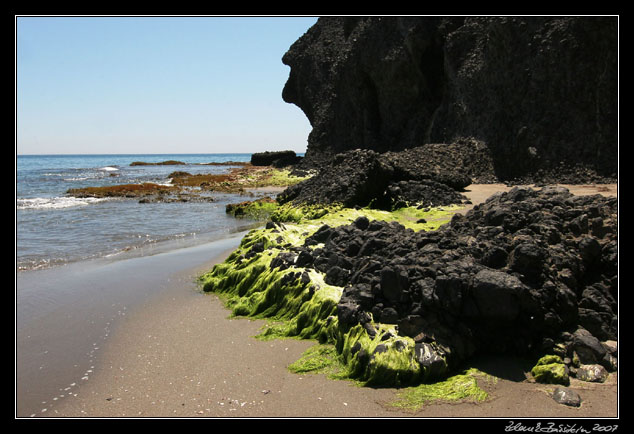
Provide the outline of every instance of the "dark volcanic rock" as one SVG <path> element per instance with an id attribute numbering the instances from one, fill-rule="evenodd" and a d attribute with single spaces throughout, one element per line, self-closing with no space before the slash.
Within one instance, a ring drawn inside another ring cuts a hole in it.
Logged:
<path id="1" fill-rule="evenodd" d="M 492 157 L 486 145 L 473 139 L 466 139 L 450 144 L 427 144 L 410 148 L 396 152 L 390 151 L 383 155 L 395 168 L 397 178 L 401 179 L 424 180 L 434 180 L 445 184 L 456 190 L 461 190 L 472 183 L 486 183 L 498 181 L 495 175 Z"/>
<path id="2" fill-rule="evenodd" d="M 335 202 L 339 202 L 346 206 L 351 207 L 357 205 L 364 206 L 369 204 L 375 198 L 380 196 L 393 177 L 394 171 L 393 167 L 382 160 L 377 153 L 370 151 L 362 151 L 358 150 L 335 156 L 330 165 L 323 168 L 318 175 L 288 188 L 278 197 L 278 201 L 284 203 L 292 200 L 310 204 L 327 204 Z"/>
<path id="3" fill-rule="evenodd" d="M 463 216 L 456 214 L 450 223 L 435 232 L 415 232 L 399 224 L 360 219 L 349 225 L 332 228 L 326 225 L 306 240 L 306 246 L 323 245 L 311 251 L 309 260 L 303 263 L 325 271 L 328 280 L 345 288 L 339 306 L 339 322 L 345 325 L 367 322 L 371 314 L 375 321 L 398 324 L 400 334 L 412 337 L 417 342 L 435 342 L 450 363 L 458 363 L 478 351 L 521 354 L 563 351 L 562 357 L 573 358 L 574 353 L 585 364 L 601 364 L 608 369 L 615 364 L 600 341 L 617 339 L 617 292 L 618 278 L 616 266 L 617 200 L 598 195 L 573 197 L 566 188 L 544 188 L 540 190 L 516 187 L 508 192 L 495 195 Z M 591 224 L 569 224 L 575 220 L 589 220 L 590 216 L 601 219 L 604 229 L 599 237 L 591 233 Z"/>
<path id="4" fill-rule="evenodd" d="M 282 95 L 285 101 L 296 104 L 304 111 L 312 126 L 307 154 L 316 159 L 329 154 L 364 147 L 382 152 L 403 149 L 403 144 L 421 145 L 431 118 L 442 98 L 442 39 L 438 27 L 447 20 L 432 18 L 428 21 L 417 18 L 393 18 L 332 17 L 322 18 L 293 45 L 281 60 L 292 68 Z M 450 27 L 457 27 L 461 20 L 457 19 L 448 23 Z"/>
<path id="5" fill-rule="evenodd" d="M 305 160 L 314 164 L 328 160 L 332 155 L 356 148 L 372 149 L 378 152 L 399 151 L 431 143 L 457 143 L 465 140 L 480 143 L 490 154 L 495 177 L 504 181 L 511 180 L 580 183 L 616 179 L 617 168 L 618 74 L 618 17 L 323 17 L 292 46 L 281 60 L 292 68 L 283 92 L 284 100 L 301 108 L 312 125 Z"/>
<path id="6" fill-rule="evenodd" d="M 274 151 L 276 152 L 266 151 L 267 152 L 256 153 L 252 154 L 250 162 L 254 166 L 267 166 L 284 167 L 296 164 L 302 159 L 298 157 L 294 151 Z"/>
<path id="7" fill-rule="evenodd" d="M 420 163 L 417 151 L 406 155 L 382 154 L 369 150 L 354 150 L 335 155 L 329 164 L 323 164 L 318 174 L 300 183 L 288 188 L 276 198 L 280 203 L 293 202 L 297 203 L 318 204 L 340 203 L 347 207 L 362 206 L 371 206 L 383 209 L 393 209 L 424 202 L 426 206 L 439 206 L 460 203 L 467 199 L 457 191 L 471 184 L 471 178 L 455 170 L 436 166 L 432 169 Z"/>

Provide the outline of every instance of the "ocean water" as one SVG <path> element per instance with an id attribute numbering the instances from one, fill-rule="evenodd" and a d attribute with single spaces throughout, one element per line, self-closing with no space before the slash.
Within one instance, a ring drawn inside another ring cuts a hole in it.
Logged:
<path id="1" fill-rule="evenodd" d="M 258 223 L 251 220 L 233 218 L 225 214 L 225 204 L 247 200 L 243 195 L 213 193 L 214 202 L 140 203 L 138 199 L 110 198 L 106 199 L 74 198 L 66 193 L 71 188 L 147 182 L 169 183 L 168 174 L 177 170 L 192 173 L 222 173 L 230 170 L 231 166 L 209 166 L 204 163 L 250 160 L 251 154 L 161 154 L 145 155 L 132 154 L 128 155 L 17 155 L 16 160 L 16 266 L 18 271 L 46 268 L 83 260 L 106 257 L 114 258 L 150 254 L 166 249 L 191 246 L 220 238 L 252 227 Z M 169 160 L 185 161 L 186 166 L 131 166 L 132 161 L 160 162 Z"/>

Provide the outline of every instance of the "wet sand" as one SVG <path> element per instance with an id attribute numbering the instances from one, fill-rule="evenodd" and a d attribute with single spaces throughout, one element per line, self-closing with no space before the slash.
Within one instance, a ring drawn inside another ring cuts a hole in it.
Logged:
<path id="1" fill-rule="evenodd" d="M 104 346 L 120 327 L 125 328 L 128 316 L 134 310 L 153 304 L 156 299 L 176 287 L 187 286 L 187 291 L 195 292 L 195 279 L 199 272 L 221 260 L 238 245 L 245 232 L 229 235 L 224 239 L 186 248 L 178 248 L 141 257 L 115 258 L 86 261 L 48 269 L 20 272 L 16 274 L 15 338 L 16 342 L 16 415 L 20 417 L 46 413 L 50 407 L 72 396 L 80 385 L 85 384 L 99 369 Z"/>
<path id="2" fill-rule="evenodd" d="M 445 418 L 466 417 L 471 418 L 562 417 L 573 418 L 617 416 L 617 381 L 614 373 L 605 384 L 580 383 L 574 380 L 571 386 L 581 394 L 583 402 L 582 408 L 570 408 L 555 403 L 549 395 L 555 387 L 529 382 L 515 360 L 494 358 L 475 362 L 478 368 L 497 377 L 495 383 L 483 383 L 482 387 L 490 393 L 490 399 L 483 403 L 435 404 L 425 406 L 417 413 L 398 411 L 388 406 L 395 399 L 397 390 L 392 388 L 378 389 L 356 387 L 351 382 L 331 380 L 322 375 L 298 375 L 289 372 L 285 367 L 295 361 L 314 342 L 293 340 L 258 341 L 253 337 L 264 322 L 227 318 L 228 312 L 214 296 L 200 294 L 192 297 L 169 297 L 129 317 L 125 333 L 121 333 L 107 345 L 102 369 L 90 382 L 78 389 L 77 395 L 50 409 L 49 416 L 70 417 L 151 417 L 330 418 L 399 418 L 422 417 Z"/>
<path id="3" fill-rule="evenodd" d="M 392 388 L 377 389 L 356 387 L 351 382 L 331 380 L 322 375 L 298 375 L 289 372 L 285 367 L 298 359 L 305 350 L 316 343 L 309 341 L 290 340 L 258 341 L 253 337 L 265 322 L 231 318 L 217 296 L 198 293 L 194 279 L 201 272 L 211 268 L 211 263 L 223 259 L 218 249 L 215 255 L 185 264 L 200 253 L 184 256 L 180 265 L 167 255 L 172 268 L 152 279 L 146 277 L 146 284 L 159 285 L 156 280 L 161 278 L 160 290 L 148 291 L 140 281 L 136 290 L 146 295 L 126 304 L 125 315 L 113 315 L 107 339 L 103 339 L 88 366 L 95 366 L 84 380 L 76 379 L 77 384 L 66 391 L 70 380 L 63 381 L 60 390 L 49 389 L 56 395 L 38 401 L 33 399 L 20 405 L 19 395 L 17 416 L 127 418 L 155 417 L 160 418 L 201 417 L 224 418 L 357 418 L 523 418 L 613 418 L 618 416 L 618 390 L 617 375 L 612 373 L 605 384 L 583 383 L 573 380 L 571 387 L 579 392 L 583 400 L 581 408 L 572 408 L 555 403 L 550 396 L 553 386 L 534 383 L 525 377 L 525 371 L 515 360 L 496 358 L 474 361 L 474 366 L 498 378 L 482 385 L 491 397 L 483 403 L 441 403 L 427 405 L 415 413 L 394 410 L 386 404 L 395 399 L 397 390 Z M 475 204 L 489 197 L 492 192 L 509 189 L 504 186 L 470 186 L 467 193 Z M 167 261 L 160 259 L 136 270 L 141 277 L 164 266 Z M 608 192 L 601 192 L 605 185 L 580 190 L 585 193 L 616 194 L 616 186 L 611 186 Z M 48 328 L 54 329 L 61 317 L 50 314 Z M 78 335 L 88 334 L 88 330 L 79 329 Z M 112 282 L 120 277 L 109 273 Z M 129 270 L 140 264 L 128 264 Z M 84 374 L 83 369 L 77 369 L 77 375 Z M 27 385 L 18 383 L 18 391 Z M 119 273 L 122 278 L 130 280 L 124 273 Z M 91 341 L 85 349 L 92 350 Z"/>

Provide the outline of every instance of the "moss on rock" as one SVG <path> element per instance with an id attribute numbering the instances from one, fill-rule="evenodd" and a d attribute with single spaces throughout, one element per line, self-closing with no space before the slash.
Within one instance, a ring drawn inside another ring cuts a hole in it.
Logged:
<path id="1" fill-rule="evenodd" d="M 338 226 L 351 223 L 359 217 L 364 216 L 371 220 L 392 221 L 398 222 L 407 228 L 417 231 L 432 231 L 449 222 L 451 218 L 460 207 L 456 205 L 436 208 L 405 207 L 394 211 L 386 211 L 368 208 L 345 208 L 342 204 L 322 205 L 294 205 L 289 202 L 278 207 L 271 215 L 271 220 L 275 222 L 284 222 L 320 225 L 327 224 L 331 226 Z"/>
<path id="2" fill-rule="evenodd" d="M 344 363 L 349 367 L 349 377 L 360 381 L 369 386 L 390 385 L 397 386 L 411 384 L 421 378 L 421 366 L 416 361 L 414 355 L 414 341 L 410 338 L 399 336 L 393 325 L 377 324 L 369 323 L 365 326 L 357 325 L 342 334 L 342 338 L 337 344 L 338 349 L 342 355 Z"/>
<path id="3" fill-rule="evenodd" d="M 546 355 L 538 360 L 535 366 L 532 368 L 531 373 L 535 380 L 536 381 L 541 383 L 554 384 L 569 385 L 570 382 L 567 368 L 560 357 L 556 355 Z"/>
<path id="4" fill-rule="evenodd" d="M 216 265 L 213 270 L 201 277 L 204 291 L 212 291 L 223 295 L 227 305 L 236 316 L 246 316 L 256 318 L 266 318 L 285 322 L 284 333 L 277 328 L 276 333 L 287 336 L 295 336 L 328 341 L 332 332 L 336 327 L 333 323 L 337 304 L 343 289 L 326 284 L 317 271 L 297 268 L 282 270 L 270 267 L 272 259 L 285 249 L 282 246 L 295 239 L 292 229 L 286 238 L 271 229 L 262 229 L 252 231 L 244 237 L 239 248 L 231 254 L 224 263 Z"/>
<path id="5" fill-rule="evenodd" d="M 269 172 L 268 176 L 263 177 L 263 182 L 265 182 L 267 186 L 280 186 L 284 187 L 294 185 L 307 179 L 311 176 L 305 176 L 305 177 L 293 175 L 290 169 L 279 169 L 271 168 Z"/>
<path id="6" fill-rule="evenodd" d="M 344 288 L 325 283 L 324 274 L 314 269 L 295 266 L 281 267 L 272 266 L 272 262 L 281 254 L 288 254 L 291 248 L 303 246 L 305 240 L 324 225 L 336 226 L 350 224 L 360 216 L 388 221 L 393 220 L 428 228 L 420 221 L 424 215 L 449 221 L 452 211 L 412 209 L 393 213 L 364 209 L 352 209 L 339 206 L 298 206 L 282 205 L 272 213 L 271 220 L 278 223 L 249 232 L 243 239 L 239 247 L 227 259 L 200 278 L 203 290 L 220 294 L 233 315 L 272 320 L 259 337 L 263 339 L 283 337 L 314 339 L 321 343 L 334 346 L 344 367 L 339 377 L 353 379 L 370 386 L 402 386 L 428 379 L 416 356 L 415 343 L 411 338 L 399 336 L 394 325 L 371 323 L 343 329 L 338 322 L 337 307 Z"/>
<path id="7" fill-rule="evenodd" d="M 326 205 L 304 205 L 298 206 L 286 203 L 280 206 L 271 216 L 271 221 L 276 222 L 307 223 L 307 221 L 319 219 L 328 215 L 331 220 L 334 213 L 343 210 L 343 206 L 337 204 L 325 206 Z"/>
<path id="8" fill-rule="evenodd" d="M 265 197 L 252 201 L 246 201 L 238 203 L 226 205 L 226 213 L 238 218 L 250 218 L 256 220 L 266 220 L 276 211 L 279 205 L 275 200 L 269 197 Z"/>

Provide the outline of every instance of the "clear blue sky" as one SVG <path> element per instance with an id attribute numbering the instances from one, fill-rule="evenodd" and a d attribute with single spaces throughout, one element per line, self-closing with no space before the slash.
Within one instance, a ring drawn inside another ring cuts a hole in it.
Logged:
<path id="1" fill-rule="evenodd" d="M 308 17 L 39 17 L 16 17 L 16 146 L 18 154 L 95 153 L 179 153 L 252 152 L 290 149 L 304 153 L 311 126 L 299 107 L 282 101 L 281 92 L 291 69 L 280 62 L 284 53 L 317 19 Z"/>

